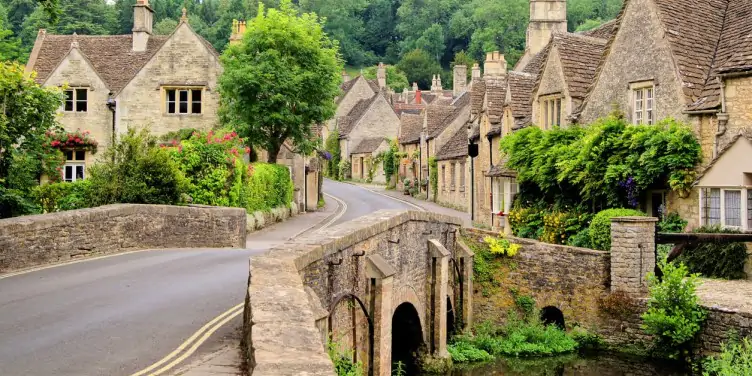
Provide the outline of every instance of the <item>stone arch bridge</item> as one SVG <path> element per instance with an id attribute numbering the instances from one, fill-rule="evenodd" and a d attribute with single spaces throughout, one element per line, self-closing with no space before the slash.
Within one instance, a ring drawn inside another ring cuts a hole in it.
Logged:
<path id="1" fill-rule="evenodd" d="M 301 238 L 251 260 L 244 338 L 248 357 L 254 375 L 289 374 L 296 364 L 308 375 L 332 375 L 331 365 L 322 349 L 328 338 L 347 351 L 353 351 L 355 360 L 364 363 L 369 375 L 391 375 L 392 364 L 400 360 L 408 369 L 414 365 L 413 353 L 427 353 L 435 357 L 447 357 L 447 333 L 470 324 L 472 320 L 472 285 L 473 253 L 457 241 L 461 224 L 459 219 L 433 213 L 409 211 L 380 211 L 371 215 Z"/>

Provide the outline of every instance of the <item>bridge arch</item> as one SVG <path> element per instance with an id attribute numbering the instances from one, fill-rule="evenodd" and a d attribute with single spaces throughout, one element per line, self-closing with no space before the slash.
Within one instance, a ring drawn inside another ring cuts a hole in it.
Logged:
<path id="1" fill-rule="evenodd" d="M 392 318 L 392 337 L 391 352 L 392 371 L 398 368 L 397 364 L 401 363 L 402 370 L 408 375 L 415 375 L 418 371 L 418 355 L 420 348 L 425 344 L 424 339 L 423 328 L 420 323 L 420 318 L 416 308 L 412 303 L 406 302 L 399 305 L 394 311 Z"/>
<path id="2" fill-rule="evenodd" d="M 546 325 L 554 325 L 561 329 L 565 329 L 565 325 L 564 316 L 562 311 L 556 307 L 552 306 L 547 306 L 541 309 L 540 314 L 541 321 Z"/>
<path id="3" fill-rule="evenodd" d="M 418 295 L 413 287 L 408 285 L 402 285 L 397 290 L 393 296 L 392 302 L 393 302 L 391 314 L 393 316 L 397 308 L 404 303 L 409 303 L 417 310 L 420 326 L 421 328 L 425 328 L 426 313 L 425 309 L 425 305 Z M 424 342 L 427 341 L 427 331 L 423 329 L 422 333 Z"/>
<path id="4" fill-rule="evenodd" d="M 447 298 L 446 327 L 447 339 L 448 339 L 455 335 L 457 331 L 457 327 L 456 325 L 457 321 L 457 316 L 451 295 L 450 294 Z"/>

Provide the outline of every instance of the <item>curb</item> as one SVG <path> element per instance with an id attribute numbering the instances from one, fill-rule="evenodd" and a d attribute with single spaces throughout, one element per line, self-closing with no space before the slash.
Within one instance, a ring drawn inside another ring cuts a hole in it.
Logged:
<path id="1" fill-rule="evenodd" d="M 338 211 L 342 208 L 342 204 L 339 202 L 340 200 L 334 196 L 327 193 L 324 194 L 334 198 L 337 204 L 337 207 L 332 214 L 301 230 L 286 239 L 287 241 L 291 240 L 312 229 L 330 220 L 340 214 Z"/>
<path id="2" fill-rule="evenodd" d="M 372 189 L 362 185 L 356 183 L 350 182 L 345 182 L 345 183 L 353 185 L 369 191 L 373 193 L 393 200 L 404 203 L 411 206 L 416 208 L 421 211 L 427 211 L 429 210 L 420 205 L 406 200 L 400 199 L 390 195 L 375 191 Z"/>

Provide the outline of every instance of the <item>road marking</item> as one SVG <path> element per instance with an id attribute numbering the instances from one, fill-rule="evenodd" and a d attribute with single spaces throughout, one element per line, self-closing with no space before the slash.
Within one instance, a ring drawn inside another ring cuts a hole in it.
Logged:
<path id="1" fill-rule="evenodd" d="M 142 376 L 169 361 L 180 353 L 200 336 L 204 333 L 204 336 L 194 343 L 192 347 L 186 352 L 187 356 L 191 355 L 206 339 L 223 325 L 234 317 L 243 312 L 244 307 L 244 303 L 240 303 L 211 320 L 180 345 L 172 352 L 160 360 L 146 368 L 131 375 L 132 376 Z M 164 367 L 159 370 L 148 375 L 157 375 L 169 369 Z M 170 368 L 177 364 L 172 361 Z M 185 359 L 182 355 L 180 359 Z M 217 325 L 214 325 L 218 322 L 221 322 Z"/>
<path id="2" fill-rule="evenodd" d="M 418 205 L 405 200 L 399 199 L 395 197 L 375 191 L 371 189 L 359 185 L 353 184 L 354 185 L 368 191 L 378 195 L 406 204 L 411 206 L 415 208 L 420 211 L 427 211 L 426 209 Z"/>
<path id="3" fill-rule="evenodd" d="M 317 230 L 318 231 L 319 231 L 328 227 L 338 220 L 344 215 L 347 210 L 348 206 L 343 200 L 339 199 L 339 198 L 327 193 L 323 194 L 337 201 L 340 205 L 339 209 L 340 208 L 341 210 L 329 221 Z"/>

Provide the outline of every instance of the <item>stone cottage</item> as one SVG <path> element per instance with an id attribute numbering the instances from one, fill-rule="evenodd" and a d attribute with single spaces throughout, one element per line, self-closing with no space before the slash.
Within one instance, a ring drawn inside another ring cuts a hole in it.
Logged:
<path id="1" fill-rule="evenodd" d="M 322 136 L 323 140 L 327 139 L 330 132 L 337 128 L 337 120 L 347 115 L 359 101 L 370 99 L 376 94 L 380 92 L 378 82 L 374 80 L 368 80 L 360 75 L 352 79 L 343 71 L 343 83 L 339 86 L 342 92 L 335 101 L 337 106 L 335 116 L 324 125 L 322 131 Z"/>
<path id="2" fill-rule="evenodd" d="M 87 130 L 98 143 L 100 151 L 112 144 L 115 136 L 133 128 L 147 127 L 157 135 L 184 128 L 206 129 L 216 125 L 218 104 L 217 79 L 221 71 L 218 54 L 211 45 L 194 31 L 188 23 L 185 11 L 176 29 L 168 36 L 154 35 L 152 31 L 153 11 L 147 0 L 138 0 L 134 7 L 134 20 L 133 33 L 129 35 L 97 36 L 81 35 L 50 35 L 43 28 L 39 31 L 26 68 L 28 72 L 35 71 L 37 82 L 45 86 L 63 87 L 65 100 L 60 109 L 60 122 L 67 131 Z M 90 152 L 67 153 L 69 165 L 83 168 L 65 168 L 64 180 L 71 181 L 85 178 L 87 166 L 95 161 Z"/>
<path id="3" fill-rule="evenodd" d="M 372 167 L 374 169 L 372 178 L 372 182 L 376 183 L 387 184 L 383 167 L 383 163 L 376 163 L 379 155 L 389 149 L 390 143 L 389 139 L 381 137 L 363 139 L 360 143 L 351 150 L 350 158 L 351 158 L 351 175 L 353 179 L 365 180 L 369 180 L 369 175 Z"/>
<path id="4" fill-rule="evenodd" d="M 335 126 L 339 133 L 341 156 L 342 160 L 349 160 L 353 149 L 364 139 L 381 137 L 382 138 L 393 139 L 397 137 L 400 120 L 393 108 L 382 91 L 366 99 L 359 100 L 351 110 L 344 116 L 337 118 Z"/>
<path id="5" fill-rule="evenodd" d="M 736 154 L 747 142 L 740 137 L 752 128 L 752 3 L 746 0 L 711 0 L 699 2 L 691 0 L 626 0 L 616 21 L 614 35 L 609 39 L 596 72 L 594 84 L 589 88 L 583 104 L 573 115 L 573 120 L 585 124 L 608 114 L 616 105 L 633 124 L 652 124 L 669 117 L 689 123 L 701 144 L 704 162 L 699 171 L 701 177 L 686 196 L 660 189 L 649 192 L 642 205 L 649 214 L 656 215 L 661 206 L 678 213 L 689 222 L 690 229 L 708 223 L 743 229 L 752 228 L 748 211 L 752 206 L 752 195 L 749 195 L 747 174 L 752 173 L 752 158 L 738 158 L 730 171 L 718 171 L 731 166 L 720 161 Z M 733 180 L 720 179 L 728 173 L 737 175 Z M 730 186 L 723 185 L 731 181 L 737 182 Z"/>
<path id="6" fill-rule="evenodd" d="M 422 178 L 421 174 L 422 166 L 420 165 L 421 161 L 419 154 L 419 149 L 421 141 L 421 134 L 425 113 L 422 111 L 417 114 L 403 113 L 400 118 L 399 143 L 399 151 L 404 154 L 404 158 L 400 161 L 399 176 L 401 181 L 407 178 L 413 180 Z"/>

